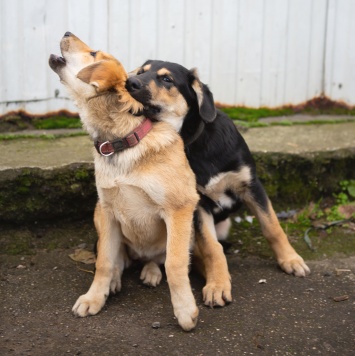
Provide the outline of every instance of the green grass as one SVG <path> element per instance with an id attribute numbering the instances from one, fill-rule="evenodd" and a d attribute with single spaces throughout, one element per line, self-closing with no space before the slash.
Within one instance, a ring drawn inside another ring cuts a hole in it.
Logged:
<path id="1" fill-rule="evenodd" d="M 258 108 L 236 107 L 221 107 L 220 109 L 228 115 L 238 125 L 246 127 L 259 127 L 273 125 L 281 125 L 285 126 L 305 124 L 325 124 L 346 122 L 352 119 L 355 114 L 355 108 L 351 108 L 339 103 L 333 102 L 327 99 L 316 99 L 308 102 L 302 106 L 287 106 L 279 108 L 273 108 L 275 109 L 264 107 Z M 327 120 L 310 120 L 306 122 L 292 122 L 286 117 L 296 114 L 306 114 L 311 116 L 324 115 L 337 115 L 335 116 L 344 115 L 349 116 L 349 120 L 343 119 L 329 121 Z M 286 118 L 278 122 L 268 124 L 258 121 L 260 119 L 269 117 L 284 117 Z"/>
<path id="2" fill-rule="evenodd" d="M 301 112 L 302 113 L 312 115 L 342 115 L 355 116 L 355 108 L 339 107 L 325 107 L 327 108 L 311 107 L 312 106 L 304 108 Z"/>
<path id="3" fill-rule="evenodd" d="M 53 117 L 45 118 L 37 118 L 33 120 L 33 125 L 34 125 L 36 129 L 46 129 L 75 128 L 81 128 L 81 123 L 79 118 L 77 117 L 55 116 L 51 116 Z"/>
<path id="4" fill-rule="evenodd" d="M 83 131 L 82 132 L 78 132 L 59 134 L 43 134 L 39 135 L 33 134 L 22 134 L 24 133 L 16 134 L 17 133 L 9 134 L 0 134 L 0 141 L 6 141 L 20 139 L 29 139 L 38 138 L 50 140 L 52 139 L 70 137 L 83 136 L 87 135 L 87 133 Z"/>
<path id="5" fill-rule="evenodd" d="M 290 108 L 273 109 L 265 108 L 260 108 L 256 109 L 243 107 L 230 107 L 228 108 L 221 108 L 221 110 L 227 114 L 231 119 L 236 120 L 251 122 L 257 122 L 260 118 L 273 117 L 286 116 L 293 115 L 295 112 Z"/>

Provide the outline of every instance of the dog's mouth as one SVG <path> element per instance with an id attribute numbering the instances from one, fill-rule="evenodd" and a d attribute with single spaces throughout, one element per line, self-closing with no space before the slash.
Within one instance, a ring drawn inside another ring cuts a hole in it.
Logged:
<path id="1" fill-rule="evenodd" d="M 159 113 L 161 112 L 161 108 L 157 106 L 149 105 L 145 105 L 143 110 L 143 114 L 147 117 L 153 120 L 159 120 Z"/>
<path id="2" fill-rule="evenodd" d="M 51 53 L 49 60 L 49 64 L 52 69 L 52 70 L 56 71 L 61 68 L 65 66 L 66 65 L 66 61 L 64 58 L 64 57 L 52 54 Z"/>

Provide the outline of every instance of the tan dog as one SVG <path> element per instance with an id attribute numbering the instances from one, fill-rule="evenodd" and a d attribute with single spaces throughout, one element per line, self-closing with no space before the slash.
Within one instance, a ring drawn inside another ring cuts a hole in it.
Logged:
<path id="1" fill-rule="evenodd" d="M 164 262 L 175 315 L 183 330 L 191 330 L 196 326 L 198 310 L 192 293 L 188 276 L 189 258 L 189 251 L 192 245 L 193 221 L 193 214 L 198 201 L 195 178 L 186 158 L 182 141 L 177 132 L 166 122 L 153 123 L 141 116 L 133 116 L 143 107 L 124 89 L 127 75 L 121 64 L 110 55 L 99 51 L 94 51 L 68 31 L 60 42 L 62 57 L 51 55 L 49 62 L 51 67 L 58 75 L 78 107 L 81 119 L 85 128 L 95 142 L 96 150 L 94 155 L 96 183 L 99 198 L 95 212 L 94 221 L 99 236 L 95 278 L 89 290 L 77 300 L 73 308 L 74 314 L 82 317 L 98 313 L 104 305 L 110 291 L 114 293 L 121 289 L 121 275 L 130 258 L 137 258 L 146 261 L 141 276 L 145 284 L 155 286 L 159 284 L 162 276 L 159 265 Z"/>

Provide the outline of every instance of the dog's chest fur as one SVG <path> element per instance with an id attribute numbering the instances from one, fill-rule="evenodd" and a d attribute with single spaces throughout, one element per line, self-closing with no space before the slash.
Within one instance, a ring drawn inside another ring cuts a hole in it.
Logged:
<path id="1" fill-rule="evenodd" d="M 100 189 L 100 197 L 105 203 L 104 205 L 106 209 L 110 210 L 115 219 L 120 223 L 121 229 L 124 237 L 124 241 L 131 249 L 137 257 L 149 259 L 165 252 L 166 246 L 166 230 L 165 223 L 161 215 L 161 207 L 153 201 L 149 195 L 140 187 L 122 183 L 118 187 L 109 189 Z"/>
<path id="2" fill-rule="evenodd" d="M 95 167 L 96 183 L 100 201 L 104 209 L 109 212 L 112 217 L 120 223 L 125 242 L 131 249 L 136 257 L 150 259 L 165 253 L 167 238 L 166 224 L 164 219 L 166 212 L 180 208 L 197 201 L 196 189 L 194 176 L 188 164 L 186 157 L 183 152 L 183 145 L 177 133 L 164 124 L 159 123 L 159 127 L 155 126 L 145 139 L 136 146 L 109 157 L 103 157 L 95 153 Z M 164 127 L 169 129 L 170 135 L 165 131 Z"/>

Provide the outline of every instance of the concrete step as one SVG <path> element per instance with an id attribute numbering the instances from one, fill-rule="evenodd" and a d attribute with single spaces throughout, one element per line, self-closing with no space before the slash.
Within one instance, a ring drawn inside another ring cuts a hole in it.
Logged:
<path id="1" fill-rule="evenodd" d="M 60 137 L 72 131 L 61 130 L 57 138 L 20 138 L 0 141 L 1 154 L 0 161 L 0 220 L 15 222 L 42 220 L 73 215 L 79 217 L 92 212 L 96 199 L 96 192 L 94 180 L 94 170 L 92 156 L 93 145 L 88 136 Z M 243 135 L 251 150 L 257 163 L 258 173 L 270 197 L 287 205 L 301 204 L 330 195 L 338 189 L 339 182 L 346 179 L 355 179 L 355 122 L 339 123 L 338 124 L 275 126 L 248 129 Z M 51 136 L 56 137 L 56 130 L 50 130 Z"/>

